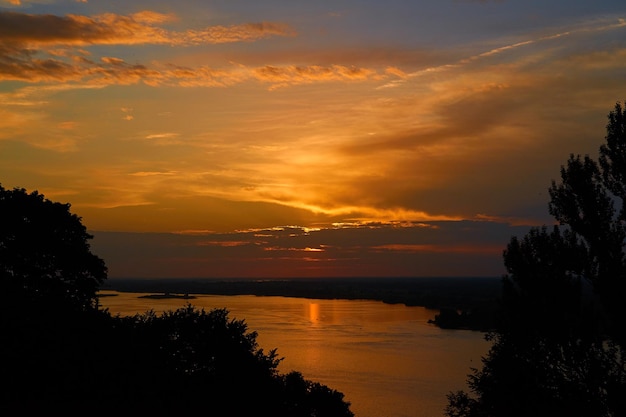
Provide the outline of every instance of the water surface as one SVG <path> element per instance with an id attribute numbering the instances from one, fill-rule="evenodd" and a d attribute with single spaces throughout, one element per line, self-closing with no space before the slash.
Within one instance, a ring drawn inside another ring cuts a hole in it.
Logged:
<path id="1" fill-rule="evenodd" d="M 231 318 L 244 319 L 250 330 L 258 332 L 257 342 L 265 351 L 277 347 L 279 356 L 284 358 L 279 367 L 280 372 L 299 371 L 308 379 L 319 382 L 344 393 L 356 417 L 442 417 L 448 392 L 465 388 L 465 379 L 471 367 L 479 367 L 481 356 L 485 354 L 489 346 L 480 332 L 461 330 L 444 330 L 427 323 L 437 312 L 421 307 L 409 307 L 364 300 L 323 300 L 281 297 L 195 295 L 196 299 L 158 299 L 138 298 L 145 294 L 104 291 L 101 293 L 118 295 L 101 297 L 101 304 L 114 314 L 131 315 L 153 309 L 156 313 L 181 307 L 189 303 L 203 309 L 224 308 L 229 309 Z"/>

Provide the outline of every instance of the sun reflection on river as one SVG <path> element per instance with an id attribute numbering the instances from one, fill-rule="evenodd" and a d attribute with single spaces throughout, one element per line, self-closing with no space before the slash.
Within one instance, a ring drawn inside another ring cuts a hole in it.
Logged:
<path id="1" fill-rule="evenodd" d="M 320 305 L 317 303 L 312 303 L 312 302 L 308 304 L 308 314 L 309 320 L 313 326 L 315 326 L 319 324 L 320 318 Z"/>

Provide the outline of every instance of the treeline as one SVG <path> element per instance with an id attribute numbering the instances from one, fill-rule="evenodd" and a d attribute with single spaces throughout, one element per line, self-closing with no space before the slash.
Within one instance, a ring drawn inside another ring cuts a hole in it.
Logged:
<path id="1" fill-rule="evenodd" d="M 179 415 L 183 413 L 198 412 L 243 416 L 269 415 L 280 416 L 352 416 L 342 393 L 305 379 L 297 371 L 281 375 L 277 370 L 280 359 L 275 349 L 265 353 L 256 343 L 256 332 L 249 332 L 244 321 L 229 318 L 227 311 L 222 309 L 207 311 L 197 310 L 190 306 L 158 316 L 150 313 L 124 318 L 111 316 L 101 311 L 75 312 L 50 306 L 8 315 L 3 308 L 3 344 L 1 348 L 3 361 L 3 378 L 7 383 L 0 396 L 0 409 L 7 415 L 18 412 L 22 415 L 52 414 L 73 415 Z"/>
<path id="2" fill-rule="evenodd" d="M 113 316 L 99 308 L 98 290 L 105 281 L 107 272 L 104 262 L 90 252 L 87 233 L 79 218 L 69 212 L 69 205 L 50 202 L 38 193 L 27 193 L 22 189 L 6 190 L 0 186 L 0 361 L 4 383 L 0 395 L 0 415 L 133 415 L 176 416 L 188 413 L 227 416 L 251 416 L 266 415 L 290 417 L 353 416 L 343 394 L 324 385 L 304 379 L 297 371 L 282 375 L 277 369 L 280 359 L 276 350 L 264 351 L 258 347 L 255 332 L 249 331 L 244 321 L 230 318 L 226 309 L 198 310 L 190 306 L 158 315 L 150 312 L 130 317 Z"/>

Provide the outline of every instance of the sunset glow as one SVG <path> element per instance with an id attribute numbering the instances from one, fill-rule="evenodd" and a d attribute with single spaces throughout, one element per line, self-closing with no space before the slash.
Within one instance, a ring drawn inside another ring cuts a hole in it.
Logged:
<path id="1" fill-rule="evenodd" d="M 547 189 L 570 153 L 596 155 L 604 136 L 607 115 L 616 101 L 626 100 L 626 3 L 618 0 L 527 2 L 476 0 L 357 2 L 318 2 L 240 1 L 222 2 L 18 1 L 0 1 L 0 182 L 5 188 L 22 187 L 56 201 L 69 202 L 94 236 L 93 251 L 106 260 L 112 277 L 220 277 L 498 275 L 503 272 L 501 253 L 511 236 L 524 234 L 528 226 L 549 223 Z"/>

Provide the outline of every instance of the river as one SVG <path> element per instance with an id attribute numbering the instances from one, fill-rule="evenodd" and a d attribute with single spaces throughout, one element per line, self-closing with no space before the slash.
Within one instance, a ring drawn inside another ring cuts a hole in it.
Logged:
<path id="1" fill-rule="evenodd" d="M 139 298 L 143 294 L 107 291 L 102 291 L 103 296 L 99 302 L 113 314 L 131 315 L 152 309 L 157 313 L 178 308 L 190 303 L 200 309 L 227 308 L 231 318 L 244 319 L 250 331 L 258 331 L 257 343 L 265 350 L 276 348 L 279 356 L 284 358 L 279 367 L 280 372 L 299 371 L 308 379 L 319 382 L 344 393 L 356 417 L 442 417 L 448 392 L 466 388 L 465 381 L 471 367 L 480 367 L 480 358 L 486 354 L 489 344 L 479 332 L 463 330 L 445 330 L 428 323 L 437 312 L 425 308 L 363 300 L 324 300 L 282 297 L 196 295 L 195 300 Z"/>

